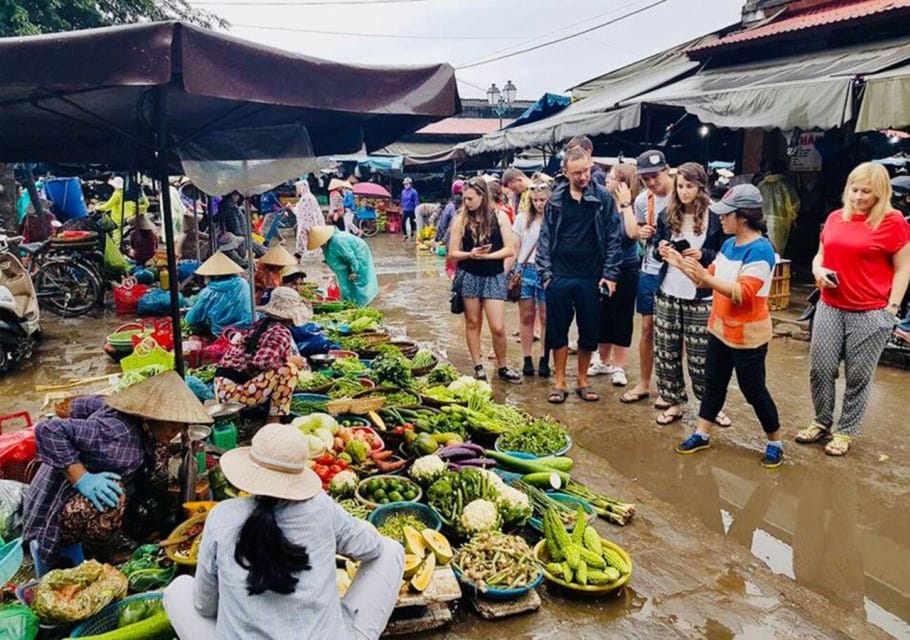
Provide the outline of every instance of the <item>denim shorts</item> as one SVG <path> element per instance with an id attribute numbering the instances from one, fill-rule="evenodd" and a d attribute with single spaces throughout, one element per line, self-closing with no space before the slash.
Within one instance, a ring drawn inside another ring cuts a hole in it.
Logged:
<path id="1" fill-rule="evenodd" d="M 659 275 L 653 274 L 648 274 L 642 271 L 639 276 L 636 303 L 637 314 L 645 316 L 653 316 L 655 307 L 655 298 L 658 287 Z"/>
<path id="2" fill-rule="evenodd" d="M 535 264 L 527 264 L 522 267 L 522 281 L 520 297 L 521 300 L 527 300 L 532 299 L 541 304 L 545 304 L 545 289 L 540 285 L 537 270 Z"/>

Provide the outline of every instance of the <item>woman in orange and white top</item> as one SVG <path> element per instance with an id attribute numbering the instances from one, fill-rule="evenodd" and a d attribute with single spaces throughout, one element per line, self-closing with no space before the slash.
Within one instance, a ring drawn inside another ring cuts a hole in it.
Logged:
<path id="1" fill-rule="evenodd" d="M 778 410 L 766 386 L 765 377 L 765 362 L 768 345 L 772 337 L 772 326 L 768 303 L 775 261 L 774 247 L 763 234 L 766 230 L 762 216 L 762 195 L 754 185 L 744 184 L 731 188 L 719 202 L 709 206 L 710 211 L 720 216 L 724 232 L 735 237 L 726 240 L 712 264 L 707 269 L 692 257 L 684 258 L 684 272 L 699 287 L 710 287 L 715 292 L 708 324 L 709 338 L 705 366 L 705 384 L 696 431 L 675 449 L 680 453 L 689 454 L 710 447 L 709 432 L 717 414 L 724 405 L 731 376 L 735 369 L 739 387 L 754 410 L 768 439 L 762 465 L 771 468 L 781 466 L 783 454 L 780 438 Z"/>

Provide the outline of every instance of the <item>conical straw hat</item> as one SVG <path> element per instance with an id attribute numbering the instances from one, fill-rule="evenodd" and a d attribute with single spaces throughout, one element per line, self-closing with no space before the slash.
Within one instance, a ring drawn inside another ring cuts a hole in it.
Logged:
<path id="1" fill-rule="evenodd" d="M 195 272 L 197 275 L 208 276 L 212 276 L 238 274 L 242 274 L 245 270 L 223 253 L 219 251 L 214 254 L 201 265 Z"/>
<path id="2" fill-rule="evenodd" d="M 297 264 L 297 260 L 280 244 L 276 244 L 268 250 L 268 252 L 258 261 L 262 264 L 285 267 Z"/>
<path id="3" fill-rule="evenodd" d="M 308 250 L 315 250 L 325 245 L 335 232 L 336 227 L 331 225 L 323 225 L 310 228 L 308 235 L 308 242 L 307 246 Z"/>
<path id="4" fill-rule="evenodd" d="M 149 419 L 184 424 L 206 424 L 214 421 L 180 376 L 175 371 L 166 371 L 125 389 L 109 397 L 106 402 L 110 407 L 120 412 Z"/>
<path id="5" fill-rule="evenodd" d="M 337 178 L 333 178 L 330 182 L 328 189 L 328 191 L 332 191 L 342 189 L 354 189 L 349 182 L 341 180 Z"/>

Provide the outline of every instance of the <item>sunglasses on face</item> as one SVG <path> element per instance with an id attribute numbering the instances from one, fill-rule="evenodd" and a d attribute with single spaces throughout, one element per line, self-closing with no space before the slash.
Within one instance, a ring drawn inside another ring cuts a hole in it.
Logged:
<path id="1" fill-rule="evenodd" d="M 475 178 L 468 180 L 464 185 L 475 188 L 485 188 L 486 184 L 484 180 L 480 178 Z"/>

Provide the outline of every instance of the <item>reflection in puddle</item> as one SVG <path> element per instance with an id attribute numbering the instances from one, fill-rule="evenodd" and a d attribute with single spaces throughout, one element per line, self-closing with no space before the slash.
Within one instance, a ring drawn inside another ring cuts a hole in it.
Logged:
<path id="1" fill-rule="evenodd" d="M 750 550 L 755 556 L 761 560 L 775 573 L 784 575 L 792 579 L 796 578 L 793 568 L 793 551 L 791 547 L 762 529 L 756 529 L 753 533 L 752 544 Z"/>

